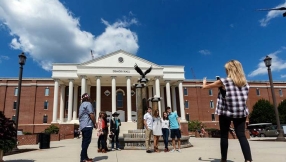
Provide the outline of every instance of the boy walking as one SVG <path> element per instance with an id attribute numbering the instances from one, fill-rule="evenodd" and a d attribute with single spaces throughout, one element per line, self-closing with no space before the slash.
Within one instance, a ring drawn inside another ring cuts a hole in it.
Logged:
<path id="1" fill-rule="evenodd" d="M 171 151 L 171 152 L 175 152 L 176 151 L 181 152 L 181 140 L 180 142 L 181 135 L 181 131 L 180 120 L 177 114 L 177 112 L 171 112 L 171 108 L 169 107 L 166 108 L 167 111 L 170 124 L 171 135 L 173 148 Z M 178 142 L 178 149 L 176 149 L 175 138 L 177 138 Z"/>

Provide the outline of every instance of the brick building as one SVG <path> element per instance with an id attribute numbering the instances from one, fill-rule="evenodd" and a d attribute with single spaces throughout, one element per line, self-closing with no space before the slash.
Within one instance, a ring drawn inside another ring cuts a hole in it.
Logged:
<path id="1" fill-rule="evenodd" d="M 144 71 L 152 65 L 152 72 L 146 75 L 149 80 L 146 89 L 148 98 L 156 95 L 162 97 L 162 101 L 158 104 L 158 110 L 162 113 L 168 105 L 181 116 L 181 121 L 198 120 L 206 124 L 208 128 L 218 128 L 218 118 L 214 114 L 218 89 L 205 90 L 201 89 L 202 80 L 186 80 L 184 76 L 184 66 L 161 66 L 120 50 L 102 57 L 80 64 L 53 64 L 53 73 L 51 78 L 23 78 L 21 93 L 21 98 L 19 118 L 19 129 L 23 129 L 23 131 L 35 133 L 41 132 L 52 123 L 57 124 L 66 132 L 72 133 L 78 122 L 78 108 L 80 104 L 80 96 L 85 92 L 90 93 L 95 112 L 106 111 L 109 116 L 115 111 L 119 112 L 121 120 L 125 122 L 131 122 L 137 119 L 136 104 L 136 90 L 133 85 L 137 82 L 139 75 L 133 68 L 135 62 Z M 18 79 L 8 78 L 0 78 L 0 109 L 8 117 L 15 118 L 17 101 Z M 260 99 L 272 100 L 270 86 L 268 82 L 250 81 L 250 90 L 248 102 L 248 106 L 251 111 L 254 104 Z M 284 82 L 275 82 L 275 91 L 278 104 L 286 97 L 282 94 L 286 87 Z M 152 105 L 152 102 L 146 104 Z"/>

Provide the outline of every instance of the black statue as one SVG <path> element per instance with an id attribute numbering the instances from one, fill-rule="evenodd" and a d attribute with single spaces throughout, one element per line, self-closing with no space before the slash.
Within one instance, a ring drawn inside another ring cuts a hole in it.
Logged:
<path id="1" fill-rule="evenodd" d="M 281 8 L 277 8 L 263 9 L 258 9 L 258 11 L 264 11 L 277 10 L 281 11 L 286 10 L 286 7 L 279 7 Z M 286 12 L 284 12 L 283 15 L 283 17 L 286 17 Z"/>
<path id="2" fill-rule="evenodd" d="M 145 78 L 147 74 L 151 72 L 152 68 L 152 67 L 151 65 L 149 69 L 147 69 L 143 74 L 143 72 L 140 67 L 138 67 L 137 63 L 136 65 L 135 63 L 134 68 L 141 76 L 141 81 L 139 82 L 145 82 L 145 84 L 148 80 Z"/>

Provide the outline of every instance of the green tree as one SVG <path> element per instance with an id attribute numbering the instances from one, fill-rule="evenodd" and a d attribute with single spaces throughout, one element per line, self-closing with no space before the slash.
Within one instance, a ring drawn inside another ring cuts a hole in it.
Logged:
<path id="1" fill-rule="evenodd" d="M 276 121 L 274 107 L 269 101 L 264 99 L 261 99 L 257 101 L 253 107 L 253 111 L 250 114 L 250 115 L 249 119 L 251 124 L 260 123 L 271 123 L 276 124 Z"/>
<path id="2" fill-rule="evenodd" d="M 200 130 L 200 128 L 202 124 L 200 121 L 196 120 L 191 120 L 193 121 L 188 122 L 188 130 L 191 131 L 197 131 L 199 128 Z"/>
<path id="3" fill-rule="evenodd" d="M 280 123 L 282 124 L 286 124 L 286 100 L 283 100 L 278 106 L 279 115 L 280 119 Z"/>

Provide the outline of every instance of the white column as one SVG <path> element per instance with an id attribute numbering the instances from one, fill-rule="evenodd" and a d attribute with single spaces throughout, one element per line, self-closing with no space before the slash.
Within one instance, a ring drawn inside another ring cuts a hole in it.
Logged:
<path id="1" fill-rule="evenodd" d="M 178 85 L 179 93 L 180 106 L 181 116 L 181 121 L 184 122 L 186 121 L 185 116 L 184 100 L 183 95 L 183 90 L 182 81 L 179 81 L 179 87 Z"/>
<path id="2" fill-rule="evenodd" d="M 112 113 L 116 112 L 116 76 L 112 76 L 111 79 L 112 77 L 112 93 L 111 91 L 112 95 Z"/>
<path id="3" fill-rule="evenodd" d="M 162 97 L 160 95 L 160 85 L 159 78 L 161 77 L 155 77 L 156 92 L 156 94 L 154 94 L 158 97 Z M 161 111 L 162 113 L 161 108 L 161 103 L 159 100 L 158 104 L 158 108 L 160 116 L 161 115 Z"/>
<path id="4" fill-rule="evenodd" d="M 132 114 L 131 109 L 132 111 L 131 102 L 131 77 L 129 76 L 125 77 L 127 78 L 127 122 L 132 122 Z"/>
<path id="5" fill-rule="evenodd" d="M 166 94 L 167 108 L 168 106 L 171 107 L 171 100 L 170 87 L 170 81 L 166 81 Z"/>
<path id="6" fill-rule="evenodd" d="M 64 121 L 64 109 L 65 95 L 65 88 L 66 86 L 65 85 L 61 85 L 61 93 L 60 108 L 60 123 L 63 123 Z"/>
<path id="7" fill-rule="evenodd" d="M 99 116 L 98 117 L 100 110 L 101 112 L 101 76 L 97 76 L 96 79 L 97 88 L 96 86 L 97 90 L 96 88 L 96 120 L 97 120 Z"/>
<path id="8" fill-rule="evenodd" d="M 152 92 L 152 85 L 148 85 L 148 99 L 153 97 Z M 152 107 L 152 103 L 153 102 L 149 101 L 149 106 Z"/>
<path id="9" fill-rule="evenodd" d="M 58 104 L 58 98 L 59 84 L 59 79 L 55 79 L 54 90 L 54 94 L 53 109 L 53 116 L 52 123 L 56 123 L 57 121 Z"/>
<path id="10" fill-rule="evenodd" d="M 67 121 L 70 122 L 72 118 L 72 113 L 73 99 L 73 84 L 74 80 L 73 79 L 69 79 L 69 90 L 68 105 L 68 117 Z"/>
<path id="11" fill-rule="evenodd" d="M 164 95 L 165 97 L 164 93 L 165 95 L 164 90 L 164 86 L 161 86 L 160 90 L 161 92 L 160 93 L 162 98 L 160 102 L 161 102 L 161 108 L 162 112 L 165 112 L 165 99 Z M 160 114 L 161 117 L 163 114 Z"/>
<path id="12" fill-rule="evenodd" d="M 173 103 L 172 108 L 173 111 L 177 111 L 177 107 L 176 98 L 176 91 L 175 90 L 176 86 L 172 86 L 171 88 L 172 92 L 172 105 Z"/>
<path id="13" fill-rule="evenodd" d="M 81 76 L 81 94 L 82 96 L 85 92 L 86 94 L 86 76 Z"/>
<path id="14" fill-rule="evenodd" d="M 91 85 L 87 85 L 87 91 L 86 91 L 90 96 Z"/>
<path id="15" fill-rule="evenodd" d="M 74 85 L 74 95 L 73 100 L 74 98 L 73 107 L 73 120 L 76 120 L 77 119 L 77 115 L 78 101 L 78 86 L 76 85 Z"/>

